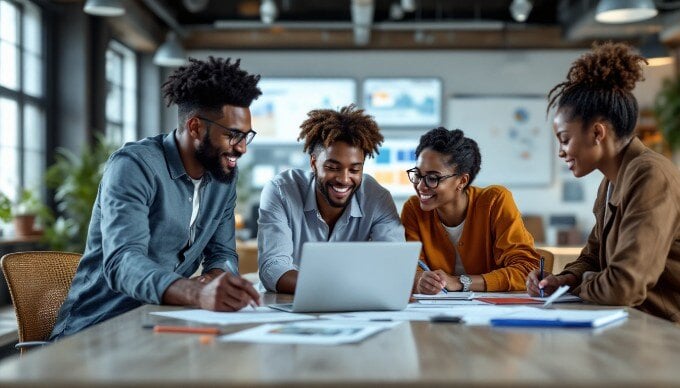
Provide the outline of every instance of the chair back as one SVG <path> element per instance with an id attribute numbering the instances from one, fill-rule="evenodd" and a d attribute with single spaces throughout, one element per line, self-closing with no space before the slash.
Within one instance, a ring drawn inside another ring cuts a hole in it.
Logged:
<path id="1" fill-rule="evenodd" d="M 5 254 L 0 261 L 4 275 L 6 279 L 16 315 L 18 326 L 19 341 L 44 341 L 49 337 L 56 321 L 59 310 L 66 297 L 82 254 L 74 253 L 47 251 L 30 251 Z"/>
<path id="2" fill-rule="evenodd" d="M 554 254 L 551 252 L 547 250 L 539 248 L 534 249 L 539 253 L 540 256 L 544 258 L 544 271 L 547 272 L 552 273 L 553 268 L 554 264 Z"/>

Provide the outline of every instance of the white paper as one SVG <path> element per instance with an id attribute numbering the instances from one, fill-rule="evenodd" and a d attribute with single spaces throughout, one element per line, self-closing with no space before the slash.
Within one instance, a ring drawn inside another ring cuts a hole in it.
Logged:
<path id="1" fill-rule="evenodd" d="M 316 319 L 316 317 L 310 315 L 282 312 L 263 306 L 255 308 L 245 308 L 237 312 L 219 312 L 197 309 L 160 312 L 150 312 L 151 315 L 166 317 L 207 324 L 217 324 L 221 325 L 236 324 L 292 321 Z"/>
<path id="2" fill-rule="evenodd" d="M 221 341 L 239 342 L 302 344 L 325 345 L 334 345 L 359 342 L 376 333 L 393 328 L 399 324 L 395 322 L 345 322 L 323 321 L 314 321 L 312 322 L 301 322 L 282 324 L 267 324 L 220 337 Z"/>
<path id="3" fill-rule="evenodd" d="M 472 299 L 474 292 L 451 292 L 445 293 L 441 292 L 433 295 L 427 294 L 413 294 L 413 298 L 417 300 L 467 300 Z"/>
<path id="4" fill-rule="evenodd" d="M 437 299 L 435 300 L 419 300 L 418 303 L 422 306 L 428 307 L 441 306 L 455 306 L 462 305 L 460 306 L 481 305 L 487 305 L 489 304 L 481 301 L 473 300 L 457 300 Z"/>
<path id="5" fill-rule="evenodd" d="M 511 320 L 530 321 L 534 321 L 538 322 L 547 321 L 563 322 L 567 326 L 571 323 L 587 324 L 592 327 L 599 327 L 625 318 L 629 315 L 625 309 L 586 310 L 560 309 L 539 309 L 539 311 L 533 311 L 529 312 L 523 311 L 515 311 L 497 318 Z"/>

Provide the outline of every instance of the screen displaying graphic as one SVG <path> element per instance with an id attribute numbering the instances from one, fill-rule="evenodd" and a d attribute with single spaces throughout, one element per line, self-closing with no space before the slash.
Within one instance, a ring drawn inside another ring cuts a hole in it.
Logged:
<path id="1" fill-rule="evenodd" d="M 257 133 L 256 140 L 295 141 L 299 134 L 299 126 L 307 117 L 308 112 L 315 109 L 338 109 L 352 103 L 357 103 L 356 84 L 354 79 L 340 78 L 262 78 L 258 85 L 263 93 L 250 107 L 252 116 L 253 128 Z"/>
<path id="2" fill-rule="evenodd" d="M 412 126 L 422 126 L 433 127 L 441 124 L 442 86 L 441 80 L 436 78 L 367 78 L 363 83 L 363 102 L 365 110 L 374 117 L 380 126 L 393 126 L 397 127 Z"/>

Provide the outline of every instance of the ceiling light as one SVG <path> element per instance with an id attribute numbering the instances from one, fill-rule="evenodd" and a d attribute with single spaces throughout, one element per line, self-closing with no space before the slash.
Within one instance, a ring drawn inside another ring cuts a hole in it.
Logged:
<path id="1" fill-rule="evenodd" d="M 612 24 L 621 23 L 630 23 L 645 20 L 653 17 L 657 15 L 658 11 L 655 6 L 653 0 L 600 0 L 597 6 L 595 19 L 601 23 L 608 23 Z"/>
<path id="2" fill-rule="evenodd" d="M 153 59 L 153 63 L 159 66 L 166 67 L 177 67 L 186 64 L 186 54 L 184 49 L 178 40 L 177 34 L 173 32 L 168 32 L 166 40 L 157 50 Z"/>
<path id="3" fill-rule="evenodd" d="M 652 35 L 646 39 L 644 43 L 640 47 L 640 54 L 645 57 L 648 61 L 648 66 L 660 66 L 670 64 L 674 61 L 669 54 L 669 52 L 665 46 L 661 43 L 656 35 Z"/>
<path id="4" fill-rule="evenodd" d="M 415 0 L 401 0 L 401 7 L 404 12 L 411 12 L 415 11 L 416 7 Z"/>
<path id="5" fill-rule="evenodd" d="M 276 18 L 278 14 L 278 10 L 276 5 L 273 0 L 262 0 L 260 7 L 260 18 L 264 24 L 272 24 Z"/>
<path id="6" fill-rule="evenodd" d="M 390 5 L 389 14 L 389 19 L 392 20 L 401 20 L 404 16 L 404 11 L 399 3 L 395 2 Z"/>
<path id="7" fill-rule="evenodd" d="M 197 13 L 202 11 L 205 10 L 210 0 L 182 0 L 182 2 L 184 6 L 189 12 L 193 13 Z"/>
<path id="8" fill-rule="evenodd" d="M 533 7 L 532 3 L 528 0 L 513 0 L 509 8 L 511 14 L 514 20 L 521 23 L 526 21 Z"/>
<path id="9" fill-rule="evenodd" d="M 123 5 L 121 0 L 87 0 L 85 4 L 83 9 L 85 13 L 96 16 L 101 16 L 110 17 L 121 16 L 125 14 L 125 8 Z"/>

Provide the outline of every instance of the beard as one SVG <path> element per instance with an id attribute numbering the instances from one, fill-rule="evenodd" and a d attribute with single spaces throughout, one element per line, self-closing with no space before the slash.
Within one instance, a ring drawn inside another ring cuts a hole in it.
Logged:
<path id="1" fill-rule="evenodd" d="M 350 194 L 344 202 L 335 202 L 330 196 L 329 190 L 331 185 L 329 183 L 325 183 L 316 175 L 316 184 L 318 189 L 327 203 L 332 207 L 337 208 L 343 208 L 347 206 L 352 199 L 354 194 L 356 190 L 356 186 L 352 188 Z"/>
<path id="2" fill-rule="evenodd" d="M 209 139 L 207 132 L 195 152 L 195 156 L 205 169 L 211 173 L 215 179 L 221 182 L 231 184 L 236 174 L 237 168 L 229 169 L 223 166 L 221 161 L 224 156 L 232 156 L 239 157 L 243 154 L 237 151 L 233 151 L 230 153 L 223 153 L 213 146 Z"/>

